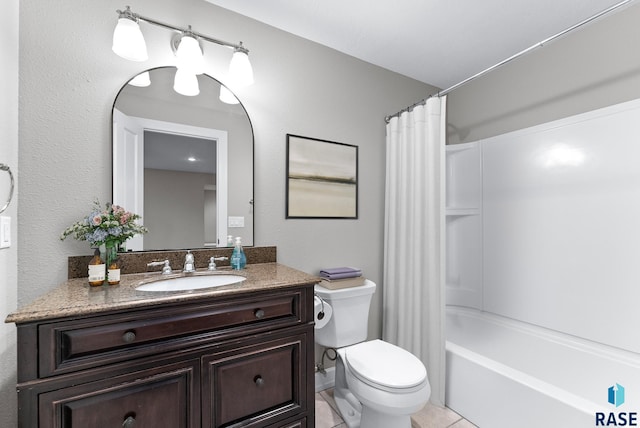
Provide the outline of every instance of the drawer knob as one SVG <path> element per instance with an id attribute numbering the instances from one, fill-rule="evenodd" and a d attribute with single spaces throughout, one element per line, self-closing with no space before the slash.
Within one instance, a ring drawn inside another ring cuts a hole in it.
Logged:
<path id="1" fill-rule="evenodd" d="M 263 309 L 256 309 L 254 312 L 255 317 L 259 319 L 263 318 L 265 315 L 265 313 Z"/>
<path id="2" fill-rule="evenodd" d="M 128 331 L 124 333 L 122 337 L 124 342 L 126 343 L 130 343 L 133 342 L 136 338 L 136 334 L 132 331 Z"/>
<path id="3" fill-rule="evenodd" d="M 259 375 L 258 375 L 254 378 L 254 382 L 256 386 L 260 388 L 264 386 L 265 382 L 263 378 Z"/>
<path id="4" fill-rule="evenodd" d="M 123 428 L 134 428 L 136 422 L 134 417 L 132 416 L 128 416 L 124 421 L 122 425 Z"/>

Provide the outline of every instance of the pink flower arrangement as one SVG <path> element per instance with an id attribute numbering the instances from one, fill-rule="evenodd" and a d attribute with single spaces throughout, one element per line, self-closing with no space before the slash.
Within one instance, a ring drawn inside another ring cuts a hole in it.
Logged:
<path id="1" fill-rule="evenodd" d="M 104 244 L 108 247 L 118 246 L 135 235 L 147 233 L 148 229 L 143 226 L 136 223 L 136 220 L 141 218 L 139 215 L 126 211 L 123 207 L 109 203 L 105 204 L 105 208 L 103 210 L 98 200 L 94 202 L 93 209 L 89 215 L 65 229 L 59 238 L 63 240 L 72 234 L 76 240 L 87 240 L 93 248 Z"/>

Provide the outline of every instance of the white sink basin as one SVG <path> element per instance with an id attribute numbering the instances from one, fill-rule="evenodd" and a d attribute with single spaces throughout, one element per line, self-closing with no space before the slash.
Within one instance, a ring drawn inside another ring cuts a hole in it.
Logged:
<path id="1" fill-rule="evenodd" d="M 222 274 L 220 275 L 213 275 L 191 276 L 179 277 L 161 280 L 144 284 L 136 287 L 136 290 L 141 291 L 163 292 L 192 290 L 216 287 L 237 283 L 244 281 L 247 278 L 237 275 Z"/>

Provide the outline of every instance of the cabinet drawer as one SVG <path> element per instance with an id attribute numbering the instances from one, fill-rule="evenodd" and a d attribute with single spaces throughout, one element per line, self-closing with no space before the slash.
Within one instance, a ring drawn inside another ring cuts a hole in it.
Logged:
<path id="1" fill-rule="evenodd" d="M 299 323 L 301 313 L 299 292 L 286 295 L 236 300 L 232 303 L 204 305 L 187 309 L 177 308 L 143 312 L 144 320 L 134 313 L 108 317 L 97 317 L 89 321 L 46 324 L 39 327 L 39 347 L 41 351 L 39 365 L 40 377 L 77 370 L 170 350 L 183 348 L 186 344 L 206 338 L 231 336 Z"/>
<path id="2" fill-rule="evenodd" d="M 306 341 L 305 334 L 293 337 L 270 342 L 240 350 L 232 355 L 213 355 L 204 357 L 203 384 L 203 427 L 218 427 L 232 425 L 236 423 L 240 426 L 262 426 L 270 420 L 285 419 L 303 410 L 305 391 L 301 384 L 304 368 L 300 363 L 304 360 Z M 215 391 L 225 391 L 221 394 L 215 394 Z"/>
<path id="3" fill-rule="evenodd" d="M 40 426 L 57 428 L 116 427 L 156 428 L 161 427 L 189 428 L 199 426 L 198 403 L 198 360 L 188 365 L 183 363 L 180 367 L 165 367 L 145 372 L 141 372 L 108 380 L 70 387 L 39 395 Z"/>
<path id="4" fill-rule="evenodd" d="M 269 427 L 270 428 L 305 428 L 307 427 L 306 418 L 290 423 L 286 423 L 284 424 L 280 423 Z"/>

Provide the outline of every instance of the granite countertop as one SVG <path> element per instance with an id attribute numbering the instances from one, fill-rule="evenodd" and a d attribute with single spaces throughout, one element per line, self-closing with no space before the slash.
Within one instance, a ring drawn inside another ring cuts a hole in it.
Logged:
<path id="1" fill-rule="evenodd" d="M 149 292 L 135 290 L 138 286 L 145 283 L 183 275 L 178 273 L 164 278 L 158 273 L 123 274 L 119 285 L 90 287 L 86 278 L 75 278 L 69 280 L 27 305 L 8 315 L 5 322 L 18 324 L 71 316 L 94 315 L 109 311 L 144 307 L 202 299 L 217 296 L 227 296 L 289 287 L 319 282 L 320 278 L 277 263 L 261 263 L 257 264 L 247 264 L 245 269 L 236 271 L 224 267 L 214 272 L 199 269 L 194 275 L 231 274 L 245 276 L 246 280 L 239 283 L 205 289 L 170 292 Z"/>

